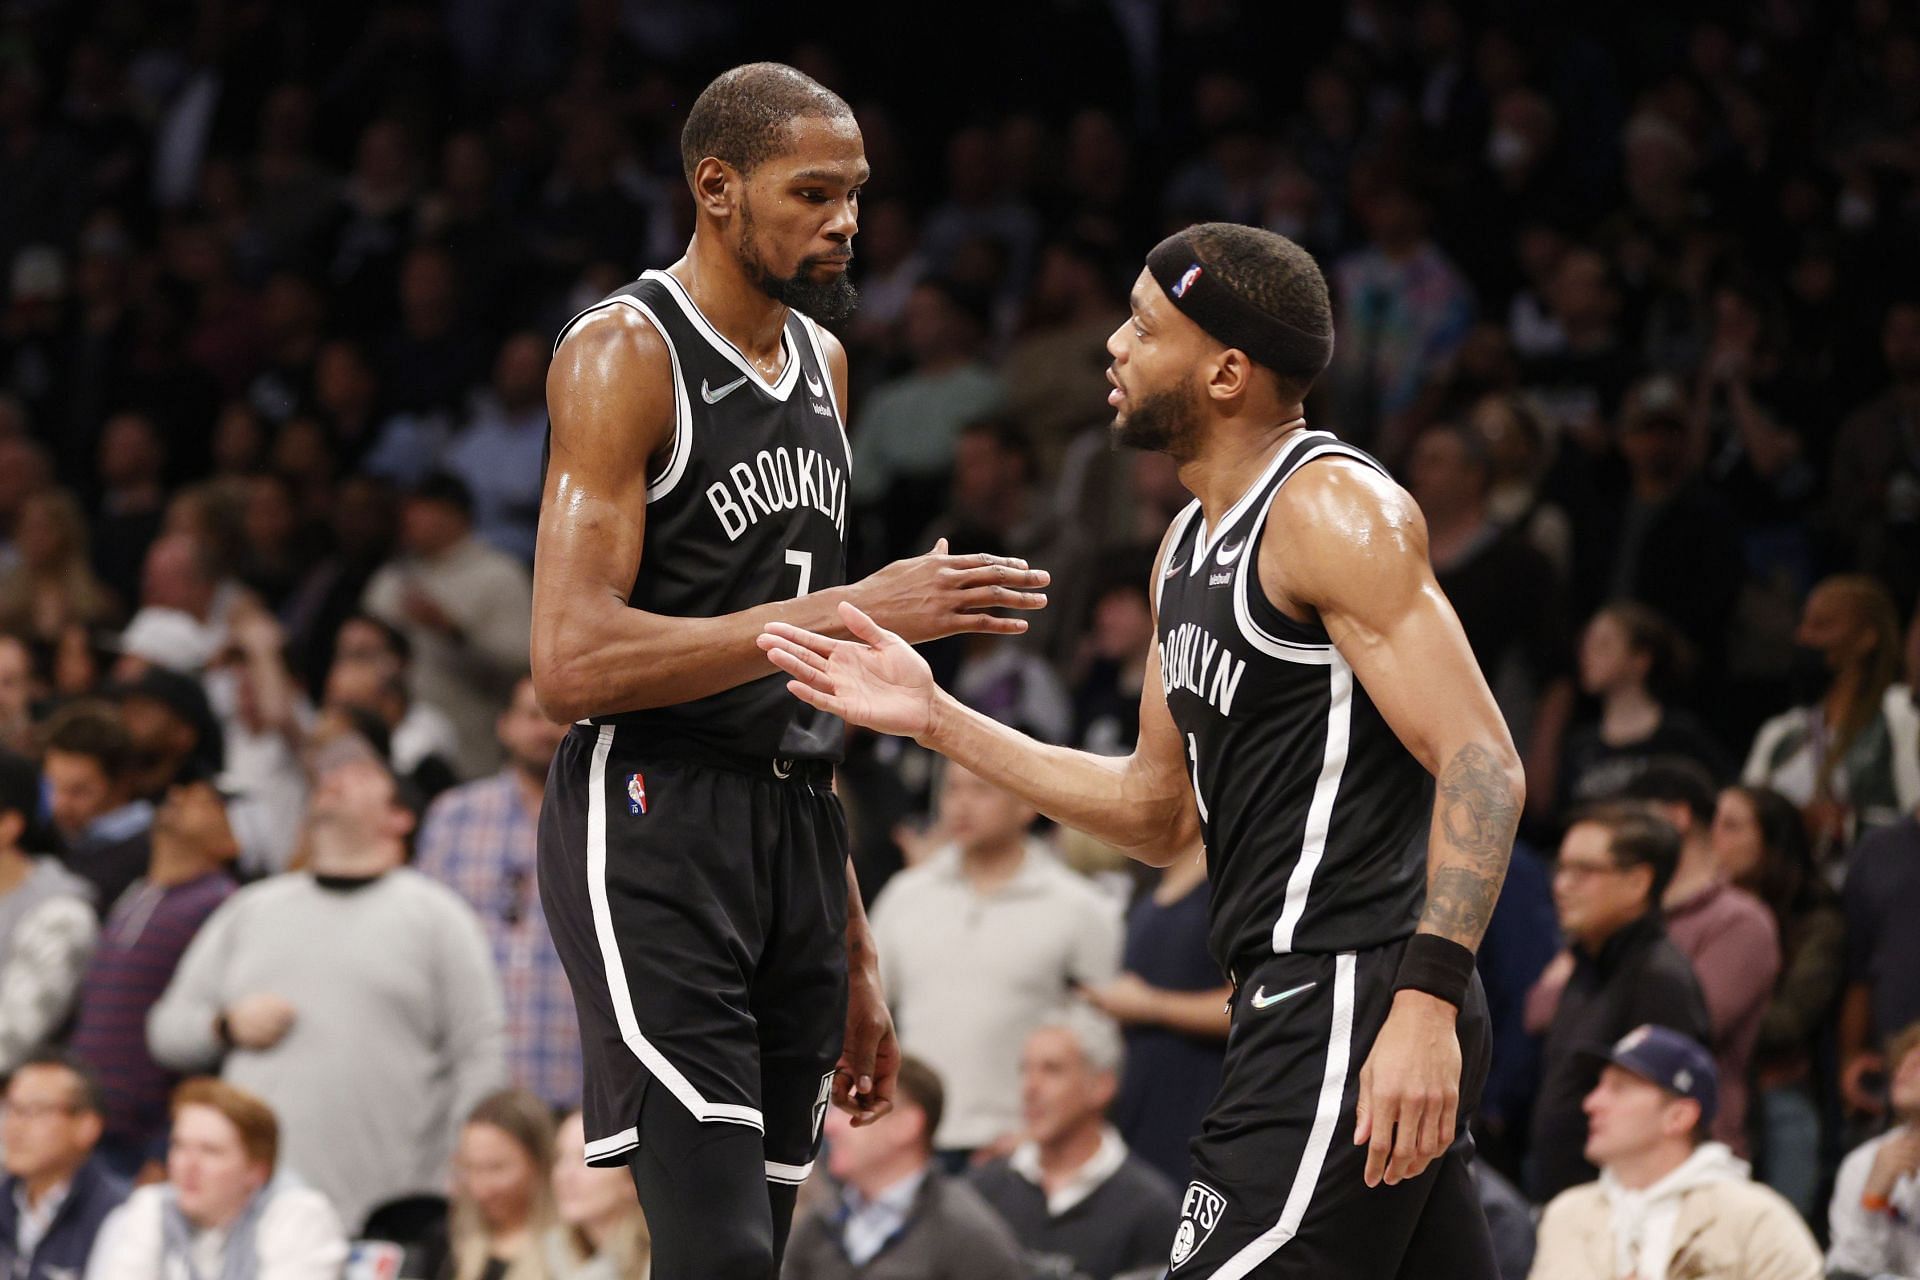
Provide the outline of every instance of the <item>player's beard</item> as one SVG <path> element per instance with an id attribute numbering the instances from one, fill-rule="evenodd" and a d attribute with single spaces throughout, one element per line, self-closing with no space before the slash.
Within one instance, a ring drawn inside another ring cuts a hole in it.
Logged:
<path id="1" fill-rule="evenodd" d="M 858 304 L 857 290 L 846 271 L 835 272 L 825 283 L 814 280 L 811 273 L 818 264 L 834 259 L 822 256 L 803 257 L 791 277 L 781 277 L 768 268 L 760 254 L 750 207 L 742 205 L 742 237 L 738 252 L 739 261 L 748 278 L 769 297 L 827 326 L 836 326 L 851 317 Z"/>
<path id="2" fill-rule="evenodd" d="M 1199 428 L 1198 395 L 1191 383 L 1184 381 L 1171 388 L 1145 396 L 1118 415 L 1111 431 L 1111 439 L 1116 444 L 1167 454 L 1180 461 L 1191 457 Z"/>

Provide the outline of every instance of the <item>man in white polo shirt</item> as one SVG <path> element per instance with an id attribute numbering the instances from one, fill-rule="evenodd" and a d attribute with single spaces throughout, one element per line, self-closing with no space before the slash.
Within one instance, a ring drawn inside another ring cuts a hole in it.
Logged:
<path id="1" fill-rule="evenodd" d="M 947 1085 L 946 1111 L 935 1144 L 954 1163 L 981 1147 L 1010 1150 L 1021 1126 L 1020 1052 L 1029 1034 L 1069 999 L 1075 987 L 1103 983 L 1118 973 L 1124 935 L 1118 906 L 1082 877 L 1064 866 L 1029 831 L 1036 813 L 1018 798 L 955 765 L 948 765 L 940 794 L 941 823 L 951 840 L 923 863 L 892 878 L 871 909 L 872 926 L 903 1049 L 934 1067 Z"/>

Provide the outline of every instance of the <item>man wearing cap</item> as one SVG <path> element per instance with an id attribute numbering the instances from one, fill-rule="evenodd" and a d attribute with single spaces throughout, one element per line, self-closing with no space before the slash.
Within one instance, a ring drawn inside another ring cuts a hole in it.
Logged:
<path id="1" fill-rule="evenodd" d="M 1589 1051 L 1602 1065 L 1599 1082 L 1584 1100 L 1589 1129 L 1584 1153 L 1601 1171 L 1599 1180 L 1563 1192 L 1548 1205 L 1540 1225 L 1532 1280 L 1816 1280 L 1822 1273 L 1822 1257 L 1805 1224 L 1783 1196 L 1749 1179 L 1749 1167 L 1721 1143 L 1707 1141 L 1719 1094 L 1714 1058 L 1700 1042 L 1667 1028 L 1643 1024 L 1611 1047 Z"/>

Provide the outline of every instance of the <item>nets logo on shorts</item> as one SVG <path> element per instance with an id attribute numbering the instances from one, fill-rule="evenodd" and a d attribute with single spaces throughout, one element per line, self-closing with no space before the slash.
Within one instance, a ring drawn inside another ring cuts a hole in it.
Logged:
<path id="1" fill-rule="evenodd" d="M 1205 1184 L 1194 1180 L 1187 1189 L 1182 1201 L 1181 1220 L 1172 1249 L 1170 1267 L 1176 1269 L 1190 1259 L 1196 1251 L 1206 1243 L 1223 1216 L 1226 1202 L 1221 1194 Z"/>
<path id="2" fill-rule="evenodd" d="M 647 798 L 643 775 L 637 772 L 630 774 L 627 786 L 627 794 L 629 799 L 630 813 L 634 815 L 644 815 L 647 811 Z"/>

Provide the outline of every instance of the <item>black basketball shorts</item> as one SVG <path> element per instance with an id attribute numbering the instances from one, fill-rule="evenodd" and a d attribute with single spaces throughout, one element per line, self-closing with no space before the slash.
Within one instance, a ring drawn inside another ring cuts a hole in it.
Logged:
<path id="1" fill-rule="evenodd" d="M 763 1134 L 768 1180 L 797 1185 L 811 1172 L 844 1032 L 846 1007 L 847 834 L 827 763 L 815 761 L 737 761 L 659 743 L 657 734 L 630 727 L 576 725 L 563 741 L 550 770 L 539 826 L 539 885 L 552 936 L 575 995 L 585 1066 L 584 1113 L 588 1164 L 619 1167 L 640 1143 L 641 1102 L 649 1089 L 665 1089 L 699 1121 L 750 1126 Z"/>
<path id="2" fill-rule="evenodd" d="M 1354 1144 L 1359 1074 L 1390 1008 L 1404 941 L 1367 951 L 1270 956 L 1239 972 L 1222 1086 L 1191 1148 L 1194 1164 L 1170 1258 L 1171 1280 L 1278 1280 L 1282 1277 L 1318 1280 L 1497 1280 L 1490 1239 L 1470 1171 L 1472 1144 L 1466 1127 L 1485 1081 L 1490 1052 L 1485 998 L 1477 977 L 1456 1023 L 1463 1063 L 1457 1135 L 1453 1146 L 1414 1180 L 1368 1188 L 1362 1178 L 1368 1149 Z"/>

